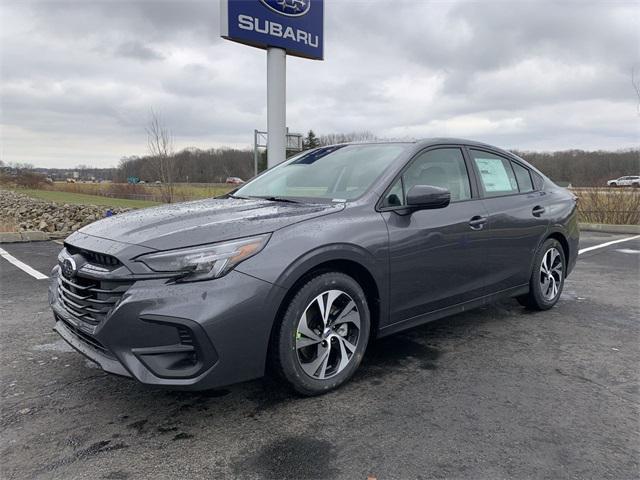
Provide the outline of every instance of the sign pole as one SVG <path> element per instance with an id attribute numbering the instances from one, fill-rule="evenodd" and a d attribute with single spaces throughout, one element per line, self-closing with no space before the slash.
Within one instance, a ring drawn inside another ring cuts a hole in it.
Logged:
<path id="1" fill-rule="evenodd" d="M 286 118 L 286 55 L 310 59 L 324 60 L 324 0 L 220 0 L 220 34 L 223 38 L 236 42 L 267 50 L 267 167 L 270 168 L 286 160 L 287 141 Z M 257 165 L 257 146 L 254 151 L 254 161 Z M 254 145 L 259 143 L 255 141 L 257 135 L 264 132 L 254 132 Z"/>
<path id="2" fill-rule="evenodd" d="M 267 157 L 268 169 L 282 162 L 286 159 L 286 50 L 281 48 L 269 47 L 267 50 L 267 129 L 268 133 L 267 150 Z"/>
<path id="3" fill-rule="evenodd" d="M 256 128 L 254 131 L 254 176 L 257 176 L 258 172 L 258 131 Z"/>

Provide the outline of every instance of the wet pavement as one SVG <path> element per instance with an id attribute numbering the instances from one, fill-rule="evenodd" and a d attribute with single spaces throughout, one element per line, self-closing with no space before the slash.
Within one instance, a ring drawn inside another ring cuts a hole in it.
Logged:
<path id="1" fill-rule="evenodd" d="M 201 393 L 172 392 L 145 387 L 131 380 L 106 374 L 69 348 L 51 329 L 53 322 L 47 303 L 47 280 L 37 280 L 0 258 L 0 369 L 1 375 L 0 446 L 2 478 L 85 479 L 240 478 L 396 479 L 413 478 L 603 478 L 639 478 L 640 438 L 640 304 L 640 239 L 584 253 L 567 282 L 560 302 L 552 311 L 531 313 L 510 300 L 446 319 L 374 342 L 354 379 L 339 390 L 318 398 L 300 398 L 268 378 Z M 2 245 L 10 254 L 47 275 L 61 246 L 50 242 Z M 581 249 L 626 236 L 598 233 L 584 233 Z"/>

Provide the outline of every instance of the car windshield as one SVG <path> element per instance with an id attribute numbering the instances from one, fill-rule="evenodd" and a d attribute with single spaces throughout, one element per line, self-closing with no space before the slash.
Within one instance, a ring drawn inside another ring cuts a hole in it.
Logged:
<path id="1" fill-rule="evenodd" d="M 406 148 L 406 144 L 394 143 L 390 144 L 342 145 L 318 148 L 298 155 L 271 169 L 234 192 L 234 196 L 255 197 L 275 197 L 279 198 L 296 197 L 318 199 L 347 200 L 355 199 L 364 193 Z"/>

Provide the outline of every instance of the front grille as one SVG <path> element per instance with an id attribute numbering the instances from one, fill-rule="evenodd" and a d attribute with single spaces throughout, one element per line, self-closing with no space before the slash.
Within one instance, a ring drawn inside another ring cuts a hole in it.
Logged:
<path id="1" fill-rule="evenodd" d="M 58 278 L 58 291 L 61 302 L 66 310 L 73 316 L 91 325 L 98 325 L 109 313 L 112 308 L 120 299 L 133 282 L 124 281 L 97 280 L 76 276 L 70 279 L 60 274 Z"/>
<path id="2" fill-rule="evenodd" d="M 81 254 L 89 263 L 105 267 L 118 267 L 122 264 L 117 258 L 110 255 L 105 254 L 97 252 L 85 250 L 71 245 L 65 244 L 65 248 L 70 255 Z"/>

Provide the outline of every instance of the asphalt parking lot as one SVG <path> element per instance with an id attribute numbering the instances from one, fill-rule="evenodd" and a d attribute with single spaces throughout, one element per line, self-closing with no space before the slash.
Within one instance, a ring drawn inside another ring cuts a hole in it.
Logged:
<path id="1" fill-rule="evenodd" d="M 557 307 L 541 314 L 527 311 L 511 300 L 420 327 L 373 343 L 357 376 L 344 388 L 321 397 L 300 399 L 268 378 L 209 392 L 181 393 L 148 388 L 126 379 L 107 375 L 69 348 L 51 329 L 53 322 L 47 303 L 47 280 L 38 280 L 0 258 L 1 410 L 0 414 L 2 478 L 136 479 L 141 478 L 310 478 L 379 479 L 430 478 L 483 479 L 512 478 L 591 478 L 632 479 L 640 476 L 640 239 L 582 253 Z M 47 275 L 61 246 L 50 242 L 0 245 L 10 254 Z M 600 233 L 583 233 L 581 249 L 628 236 Z"/>

